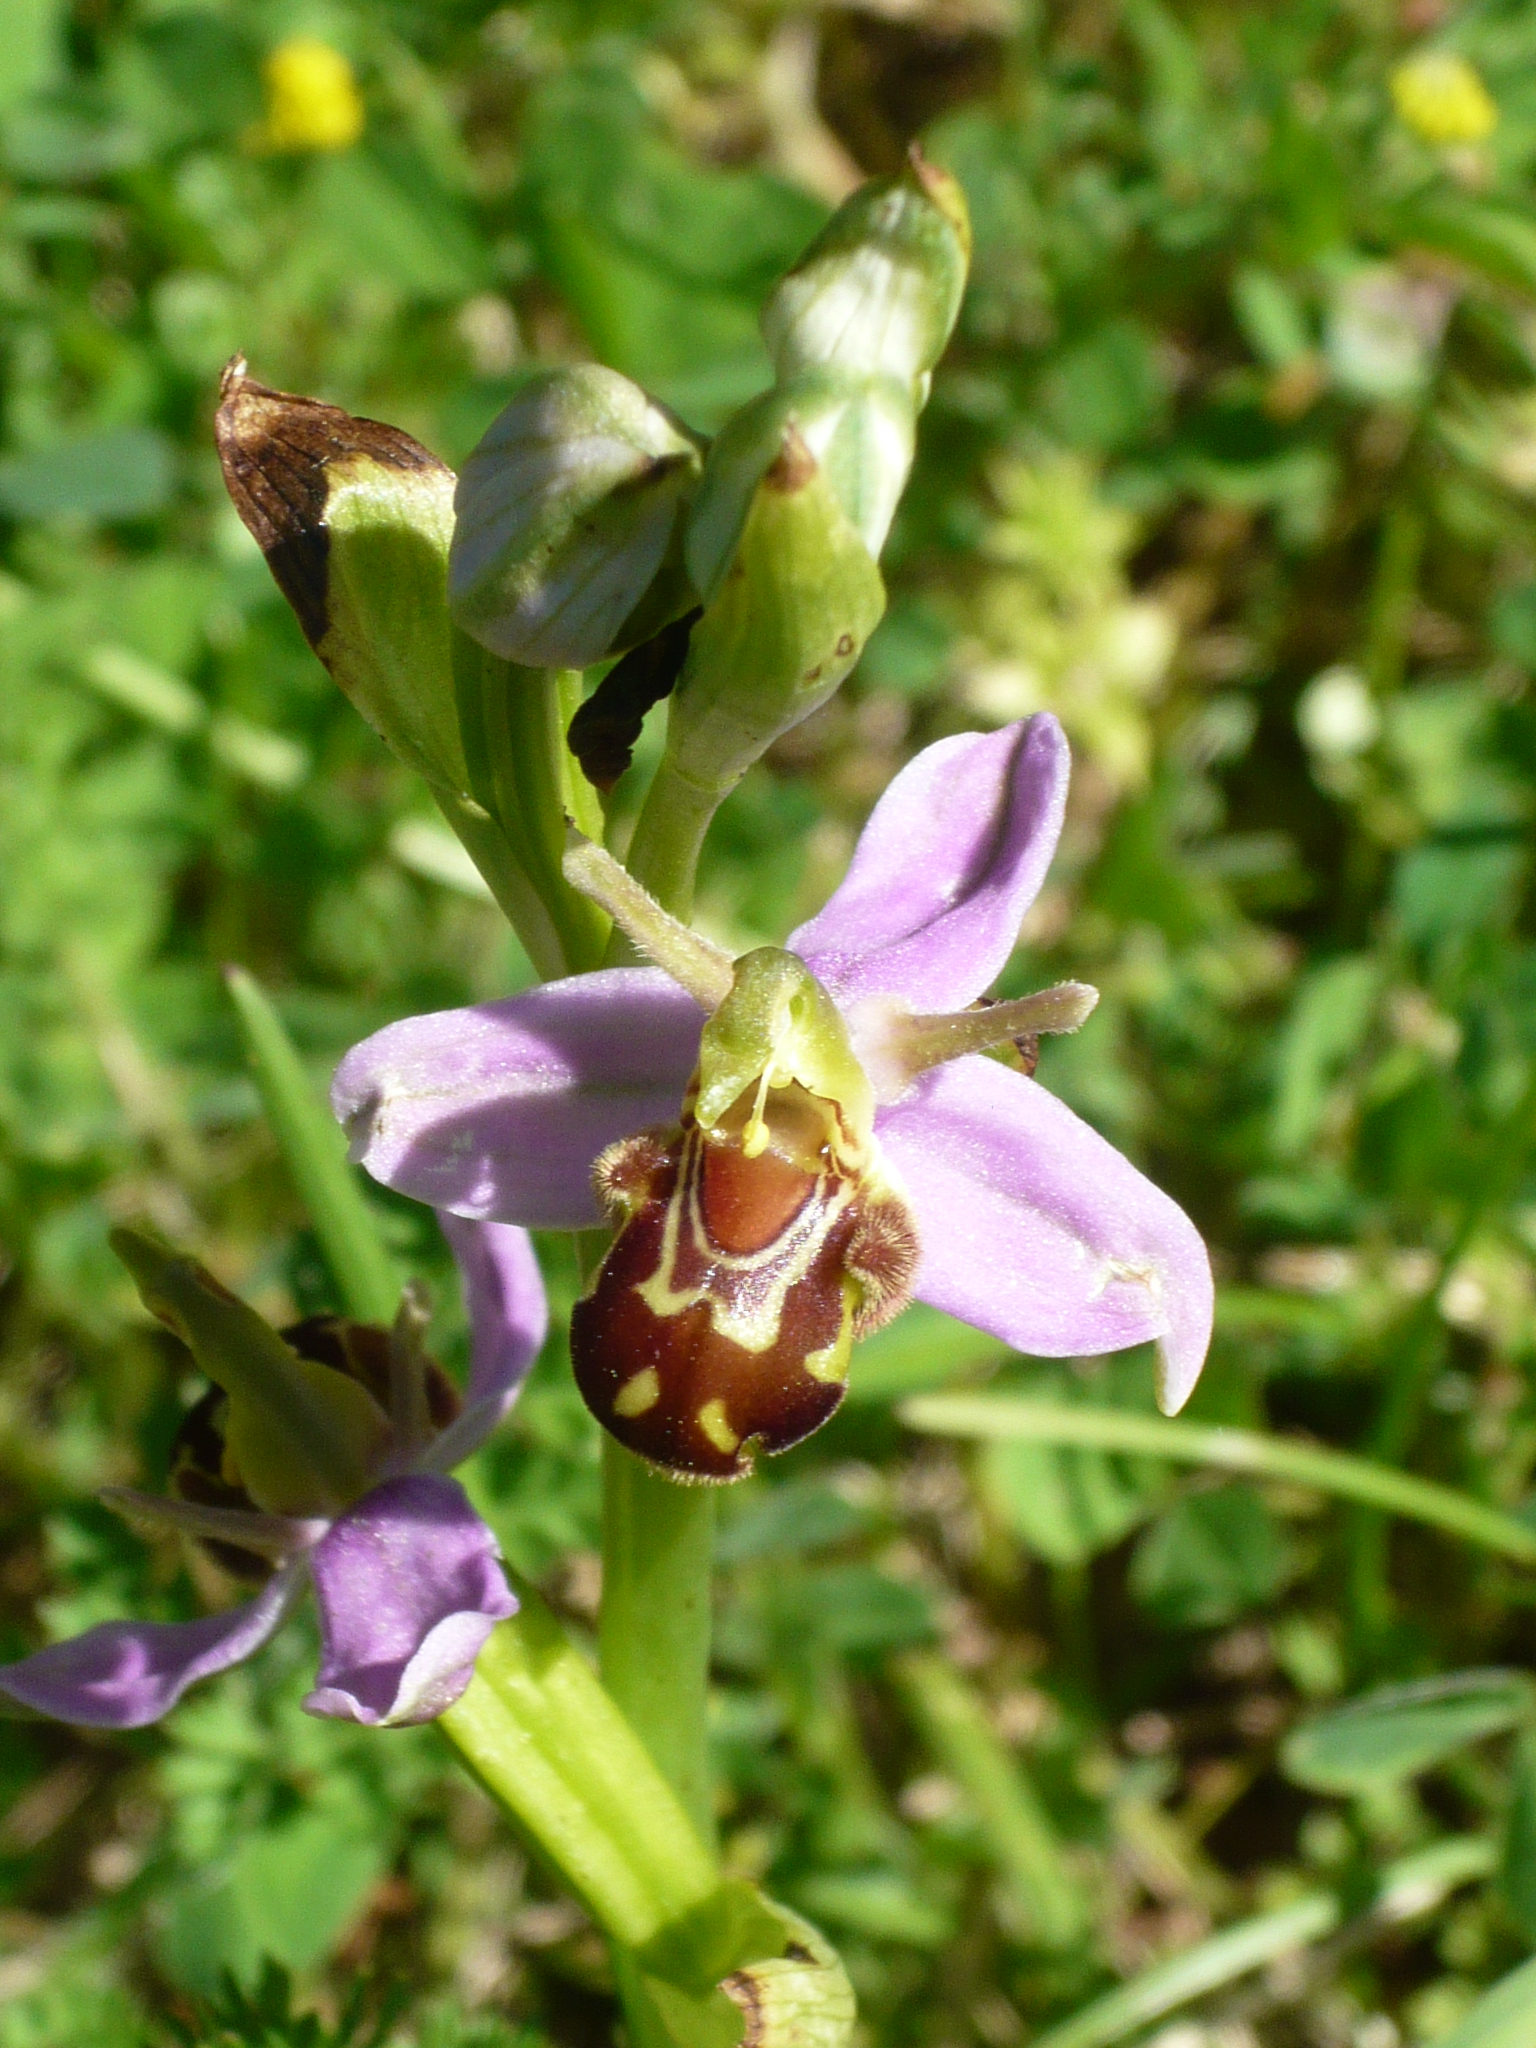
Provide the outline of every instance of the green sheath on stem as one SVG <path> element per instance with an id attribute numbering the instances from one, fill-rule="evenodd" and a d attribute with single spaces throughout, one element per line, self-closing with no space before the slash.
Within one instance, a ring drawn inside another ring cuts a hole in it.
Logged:
<path id="1" fill-rule="evenodd" d="M 543 1606 L 525 1593 L 520 1614 L 492 1631 L 466 1694 L 440 1717 L 440 1725 L 493 1796 L 510 1812 L 608 1934 L 627 1948 L 640 1948 L 712 1896 L 720 1883 L 714 1863 L 667 1784 L 591 1669 Z"/>

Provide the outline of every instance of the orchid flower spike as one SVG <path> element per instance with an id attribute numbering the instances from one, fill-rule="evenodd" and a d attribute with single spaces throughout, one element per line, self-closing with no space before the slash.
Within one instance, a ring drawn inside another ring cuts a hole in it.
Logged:
<path id="1" fill-rule="evenodd" d="M 449 1471 L 483 1443 L 511 1406 L 547 1332 L 547 1305 L 531 1243 L 522 1228 L 441 1217 L 459 1267 L 472 1331 L 472 1366 L 465 1400 L 421 1347 L 426 1310 L 419 1289 L 408 1288 L 392 1331 L 331 1316 L 312 1317 L 279 1335 L 193 1261 L 129 1230 L 113 1237 L 150 1310 L 182 1337 L 215 1385 L 186 1415 L 173 1451 L 170 1498 L 111 1487 L 103 1500 L 146 1533 L 173 1530 L 197 1540 L 230 1577 L 260 1587 L 249 1602 L 184 1624 L 110 1622 L 0 1668 L 0 1704 L 80 1725 L 127 1729 L 162 1718 L 190 1685 L 255 1655 L 312 1581 L 319 1606 L 322 1662 L 306 1710 L 371 1726 L 408 1725 L 437 1717 L 463 1693 L 491 1627 L 517 1610 L 492 1536 Z"/>
<path id="2" fill-rule="evenodd" d="M 1072 982 L 1014 1002 L 984 1003 L 1048 869 L 1063 821 L 1070 757 L 1058 722 L 1044 714 L 991 734 L 953 736 L 926 749 L 893 781 L 866 826 L 843 884 L 786 945 L 733 960 L 664 914 L 601 850 L 580 844 L 566 857 L 567 878 L 600 900 L 655 966 L 604 971 L 548 984 L 511 1000 L 397 1022 L 352 1050 L 338 1070 L 332 1098 L 360 1160 L 383 1183 L 459 1215 L 570 1229 L 616 1220 L 617 1238 L 572 1327 L 576 1375 L 595 1414 L 620 1440 L 680 1478 L 731 1479 L 820 1424 L 842 1397 L 851 1341 L 916 1296 L 1034 1356 L 1082 1356 L 1157 1341 L 1159 1402 L 1176 1413 L 1197 1381 L 1212 1330 L 1213 1284 L 1205 1245 L 1182 1210 L 1027 1072 L 1038 1033 L 1077 1027 L 1096 995 Z M 1012 1043 L 1025 1055 L 1013 1066 L 985 1054 Z"/>

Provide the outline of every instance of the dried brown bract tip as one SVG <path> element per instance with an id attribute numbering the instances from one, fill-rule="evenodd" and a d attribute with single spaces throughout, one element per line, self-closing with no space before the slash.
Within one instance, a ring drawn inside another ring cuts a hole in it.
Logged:
<path id="1" fill-rule="evenodd" d="M 312 646 L 318 649 L 328 630 L 327 593 L 329 542 L 327 511 L 338 465 L 368 462 L 396 472 L 435 472 L 451 480 L 451 473 L 426 448 L 398 428 L 350 413 L 322 401 L 272 389 L 249 376 L 244 355 L 236 354 L 222 373 L 215 437 L 227 489 L 241 519 L 256 540 Z"/>

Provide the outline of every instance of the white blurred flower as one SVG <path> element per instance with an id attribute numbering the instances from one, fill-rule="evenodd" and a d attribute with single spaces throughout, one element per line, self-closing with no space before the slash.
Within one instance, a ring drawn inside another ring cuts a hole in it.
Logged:
<path id="1" fill-rule="evenodd" d="M 1296 719 L 1298 730 L 1308 750 L 1326 761 L 1348 760 L 1368 750 L 1381 735 L 1381 715 L 1364 677 L 1354 668 L 1341 664 L 1324 669 L 1306 686 L 1297 705 Z"/>
<path id="2" fill-rule="evenodd" d="M 1393 264 L 1362 265 L 1347 272 L 1336 284 L 1325 325 L 1325 354 L 1335 382 L 1352 396 L 1371 401 L 1402 402 L 1416 398 L 1427 383 L 1454 298 L 1454 288 L 1442 278 L 1410 274 Z"/>

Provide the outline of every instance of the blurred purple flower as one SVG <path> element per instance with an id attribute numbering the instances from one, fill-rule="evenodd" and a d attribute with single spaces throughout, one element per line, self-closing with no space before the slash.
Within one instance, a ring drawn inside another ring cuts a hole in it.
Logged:
<path id="1" fill-rule="evenodd" d="M 1158 1341 L 1160 1402 L 1176 1412 L 1194 1387 L 1210 1340 L 1213 1288 L 1206 1248 L 1185 1213 L 1089 1126 L 1025 1074 L 972 1051 L 915 1073 L 899 1057 L 904 1022 L 932 1026 L 976 1003 L 1005 965 L 1052 858 L 1063 818 L 1069 770 L 1067 743 L 1055 719 L 1045 714 L 988 735 L 960 735 L 931 745 L 894 780 L 866 825 L 845 880 L 819 914 L 786 941 L 837 1001 L 878 1094 L 876 1128 L 885 1166 L 910 1203 L 922 1241 L 916 1296 L 1034 1355 L 1072 1357 Z M 608 970 L 549 984 L 512 999 L 400 1021 L 351 1050 L 336 1074 L 332 1103 L 362 1164 L 381 1182 L 457 1215 L 553 1228 L 590 1228 L 603 1220 L 591 1183 L 593 1162 L 608 1145 L 647 1126 L 673 1123 L 698 1055 L 703 1011 L 658 968 Z"/>
<path id="2" fill-rule="evenodd" d="M 138 1527 L 174 1530 L 269 1559 L 276 1570 L 253 1601 L 186 1624 L 108 1622 L 0 1669 L 0 1696 L 34 1713 L 82 1725 L 121 1728 L 143 1725 L 165 1715 L 191 1684 L 249 1658 L 267 1642 L 311 1580 L 319 1605 L 322 1652 L 316 1686 L 303 1703 L 313 1713 L 375 1725 L 404 1725 L 432 1719 L 461 1696 L 490 1628 L 516 1611 L 493 1537 L 449 1472 L 483 1442 L 509 1409 L 545 1337 L 548 1307 L 531 1243 L 521 1228 L 441 1218 L 460 1269 L 472 1335 L 471 1374 L 464 1407 L 443 1429 L 424 1425 L 424 1386 L 403 1389 L 374 1485 L 336 1516 L 299 1518 L 110 1489 L 104 1497 Z"/>

